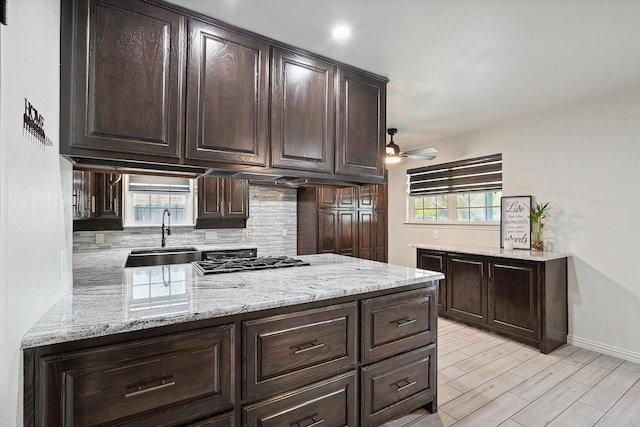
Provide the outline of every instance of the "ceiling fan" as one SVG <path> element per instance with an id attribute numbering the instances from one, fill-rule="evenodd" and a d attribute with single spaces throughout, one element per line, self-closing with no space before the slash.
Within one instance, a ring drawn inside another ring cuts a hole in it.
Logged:
<path id="1" fill-rule="evenodd" d="M 390 142 L 386 146 L 386 163 L 390 164 L 393 163 L 397 163 L 404 157 L 413 159 L 428 160 L 433 160 L 436 156 L 432 153 L 438 153 L 437 149 L 431 147 L 412 150 L 405 152 L 401 152 L 399 146 L 393 142 L 393 137 L 397 132 L 397 128 L 390 128 L 386 131 L 391 137 Z"/>

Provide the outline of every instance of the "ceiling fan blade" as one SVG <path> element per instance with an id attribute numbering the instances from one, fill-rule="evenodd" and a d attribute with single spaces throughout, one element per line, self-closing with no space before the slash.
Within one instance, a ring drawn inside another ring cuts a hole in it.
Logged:
<path id="1" fill-rule="evenodd" d="M 426 155 L 430 155 L 434 153 L 437 153 L 438 151 L 436 148 L 432 147 L 426 147 L 428 148 L 424 148 L 406 151 L 405 154 L 410 155 L 419 155 L 417 156 Z"/>
<path id="2" fill-rule="evenodd" d="M 418 155 L 414 154 L 405 153 L 400 155 L 402 156 L 400 157 L 405 157 L 413 159 L 424 160 L 432 160 L 436 158 L 436 156 L 434 155 Z"/>

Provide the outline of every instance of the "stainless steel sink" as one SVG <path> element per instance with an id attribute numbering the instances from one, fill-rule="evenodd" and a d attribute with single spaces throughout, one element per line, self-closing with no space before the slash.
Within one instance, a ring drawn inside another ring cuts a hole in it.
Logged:
<path id="1" fill-rule="evenodd" d="M 159 248 L 139 250 L 131 250 L 124 267 L 133 267 L 146 266 L 163 265 L 185 263 L 202 260 L 202 253 L 193 247 L 184 247 L 180 248 Z"/>

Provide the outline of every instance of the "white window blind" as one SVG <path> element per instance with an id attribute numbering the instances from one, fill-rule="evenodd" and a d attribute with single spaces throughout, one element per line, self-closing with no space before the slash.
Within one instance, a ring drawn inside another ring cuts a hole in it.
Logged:
<path id="1" fill-rule="evenodd" d="M 502 189 L 502 154 L 494 154 L 465 160 L 406 170 L 409 183 L 409 196 L 415 196 L 460 193 L 497 191 Z"/>

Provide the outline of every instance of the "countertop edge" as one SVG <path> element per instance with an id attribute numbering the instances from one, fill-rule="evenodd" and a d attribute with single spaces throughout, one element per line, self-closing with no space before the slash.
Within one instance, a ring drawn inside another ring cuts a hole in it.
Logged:
<path id="1" fill-rule="evenodd" d="M 468 245 L 446 244 L 420 243 L 412 243 L 407 246 L 419 249 L 423 249 L 446 252 L 451 252 L 478 255 L 490 256 L 495 257 L 542 262 L 571 257 L 570 253 L 546 251 L 538 251 L 518 249 L 508 250 L 502 248 Z"/>

